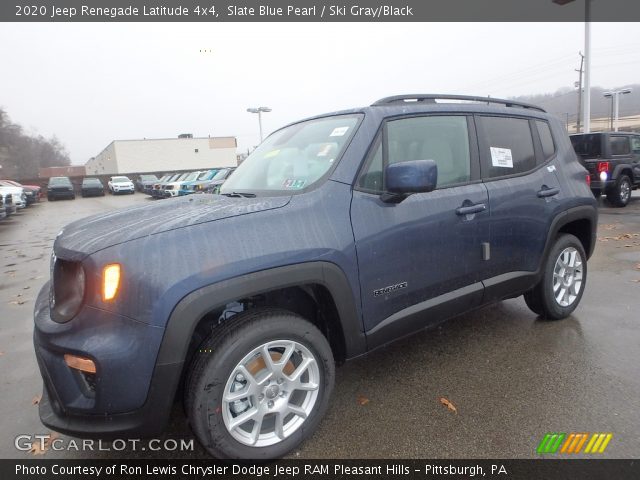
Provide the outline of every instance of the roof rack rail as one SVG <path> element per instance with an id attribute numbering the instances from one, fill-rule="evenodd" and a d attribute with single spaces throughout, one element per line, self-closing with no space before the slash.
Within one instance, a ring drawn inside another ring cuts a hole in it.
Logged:
<path id="1" fill-rule="evenodd" d="M 430 103 L 435 104 L 437 100 L 457 100 L 491 104 L 500 104 L 509 107 L 514 107 L 537 110 L 546 113 L 546 111 L 540 107 L 526 103 L 510 100 L 488 97 L 469 96 L 463 95 L 429 94 L 414 94 L 410 95 L 399 95 L 382 98 L 370 106 L 380 106 L 401 103 Z"/>

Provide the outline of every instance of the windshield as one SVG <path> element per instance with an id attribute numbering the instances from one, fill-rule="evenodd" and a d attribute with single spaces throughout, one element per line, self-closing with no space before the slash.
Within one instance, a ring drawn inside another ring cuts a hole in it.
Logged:
<path id="1" fill-rule="evenodd" d="M 208 180 L 214 175 L 216 174 L 217 170 L 209 170 L 211 171 L 206 171 L 202 173 L 201 174 L 198 178 L 199 181 Z"/>
<path id="2" fill-rule="evenodd" d="M 200 172 L 192 172 L 183 180 L 188 181 L 193 181 L 197 179 L 197 177 L 202 173 Z"/>
<path id="3" fill-rule="evenodd" d="M 66 177 L 54 177 L 49 179 L 49 184 L 67 185 L 70 184 L 70 180 Z"/>
<path id="4" fill-rule="evenodd" d="M 602 135 L 598 134 L 586 134 L 582 135 L 575 135 L 570 137 L 574 149 L 577 155 L 587 158 L 592 158 L 601 156 L 602 152 L 601 151 Z"/>
<path id="5" fill-rule="evenodd" d="M 157 181 L 157 177 L 154 175 L 141 175 L 140 178 L 141 181 Z"/>
<path id="6" fill-rule="evenodd" d="M 83 184 L 100 184 L 101 182 L 96 178 L 86 178 L 83 180 Z"/>
<path id="7" fill-rule="evenodd" d="M 342 115 L 311 120 L 286 127 L 272 134 L 253 152 L 249 155 L 224 184 L 220 193 L 247 192 L 282 192 L 290 193 L 304 189 L 318 181 L 330 170 L 336 160 L 341 154 L 354 132 L 361 115 Z"/>
<path id="8" fill-rule="evenodd" d="M 189 174 L 188 172 L 180 175 L 178 177 L 175 181 L 181 181 L 185 180 L 185 179 Z"/>
<path id="9" fill-rule="evenodd" d="M 130 180 L 128 177 L 122 176 L 115 176 L 117 177 L 112 177 L 112 182 L 130 182 Z"/>
<path id="10" fill-rule="evenodd" d="M 221 180 L 225 178 L 228 173 L 228 169 L 221 169 L 223 170 L 219 170 L 212 179 L 213 180 Z"/>

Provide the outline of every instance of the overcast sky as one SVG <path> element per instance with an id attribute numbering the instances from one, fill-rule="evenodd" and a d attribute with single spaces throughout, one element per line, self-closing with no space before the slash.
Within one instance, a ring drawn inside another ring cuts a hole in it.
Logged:
<path id="1" fill-rule="evenodd" d="M 369 104 L 381 97 L 403 93 L 451 93 L 500 97 L 549 92 L 572 85 L 578 79 L 579 51 L 583 49 L 584 29 L 583 23 L 501 23 L 389 24 L 288 23 L 218 24 L 211 23 L 113 24 L 4 24 L 0 30 L 0 104 L 13 120 L 30 131 L 46 136 L 57 135 L 67 148 L 74 164 L 82 164 L 105 148 L 113 139 L 165 138 L 188 132 L 196 136 L 236 136 L 241 150 L 256 144 L 259 138 L 257 116 L 246 112 L 246 107 L 269 106 L 274 111 L 263 116 L 265 133 L 306 116 Z M 592 28 L 592 85 L 609 88 L 640 82 L 640 29 L 638 24 L 593 23 Z"/>

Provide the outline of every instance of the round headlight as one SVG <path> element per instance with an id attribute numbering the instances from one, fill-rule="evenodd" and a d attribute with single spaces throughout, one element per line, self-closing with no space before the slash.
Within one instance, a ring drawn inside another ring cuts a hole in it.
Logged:
<path id="1" fill-rule="evenodd" d="M 53 268 L 52 283 L 51 318 L 58 323 L 63 323 L 69 321 L 77 314 L 82 304 L 84 298 L 86 281 L 84 270 L 80 262 L 72 262 L 59 259 L 55 259 Z"/>

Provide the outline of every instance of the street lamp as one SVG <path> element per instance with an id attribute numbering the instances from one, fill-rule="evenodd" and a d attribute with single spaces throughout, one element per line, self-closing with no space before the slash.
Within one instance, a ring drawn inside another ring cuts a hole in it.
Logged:
<path id="1" fill-rule="evenodd" d="M 590 77 L 591 51 L 590 45 L 591 41 L 590 28 L 590 13 L 592 0 L 584 0 L 585 4 L 585 49 L 584 62 L 585 60 L 584 83 L 585 93 L 583 97 L 583 115 L 584 133 L 590 133 L 590 111 L 591 107 L 590 96 L 590 87 L 591 81 Z M 561 6 L 572 2 L 575 0 L 552 0 L 552 2 Z"/>
<path id="2" fill-rule="evenodd" d="M 258 115 L 259 124 L 260 136 L 260 141 L 262 144 L 263 138 L 263 130 L 262 126 L 261 115 L 264 111 L 265 113 L 273 111 L 272 110 L 272 109 L 268 107 L 258 107 L 256 108 L 249 108 L 248 107 L 247 112 L 252 113 L 257 113 Z"/>
<path id="3" fill-rule="evenodd" d="M 620 95 L 629 94 L 632 90 L 628 88 L 625 89 L 615 90 L 608 92 L 604 92 L 604 97 L 611 98 L 613 105 L 613 118 L 614 116 L 613 125 L 614 131 L 617 132 L 618 130 L 619 106 L 619 99 Z"/>

